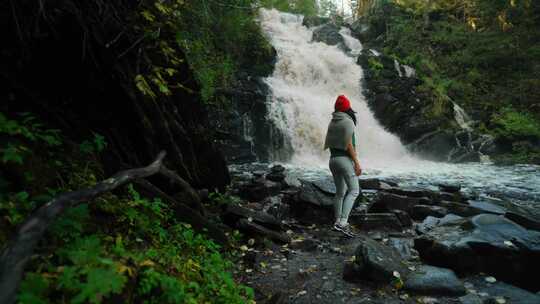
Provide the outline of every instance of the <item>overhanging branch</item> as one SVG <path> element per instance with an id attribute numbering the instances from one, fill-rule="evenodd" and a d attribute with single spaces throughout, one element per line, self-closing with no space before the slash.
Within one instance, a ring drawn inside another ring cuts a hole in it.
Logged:
<path id="1" fill-rule="evenodd" d="M 101 195 L 136 179 L 144 178 L 150 176 L 159 172 L 163 166 L 162 162 L 166 154 L 166 151 L 161 151 L 153 162 L 146 167 L 131 169 L 122 171 L 90 188 L 61 194 L 42 206 L 26 219 L 24 223 L 19 227 L 14 237 L 7 243 L 0 256 L 0 304 L 9 304 L 14 303 L 17 290 L 24 271 L 24 267 L 32 254 L 38 242 L 55 218 L 68 208 L 75 206 L 82 202 L 91 200 Z"/>

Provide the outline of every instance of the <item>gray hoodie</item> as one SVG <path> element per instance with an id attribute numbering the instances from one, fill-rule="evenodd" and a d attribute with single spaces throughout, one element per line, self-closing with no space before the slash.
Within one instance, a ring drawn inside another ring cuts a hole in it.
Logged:
<path id="1" fill-rule="evenodd" d="M 355 126 L 353 121 L 349 115 L 343 112 L 334 112 L 332 115 L 332 119 L 329 124 L 325 141 L 324 149 L 331 148 L 343 150 L 347 150 L 347 145 L 351 139 L 353 135 Z"/>

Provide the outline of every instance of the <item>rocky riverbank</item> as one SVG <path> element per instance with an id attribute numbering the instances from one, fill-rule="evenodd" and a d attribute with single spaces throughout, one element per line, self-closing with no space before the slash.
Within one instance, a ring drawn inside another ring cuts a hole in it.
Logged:
<path id="1" fill-rule="evenodd" d="M 332 199 L 335 189 L 329 177 L 305 180 L 296 177 L 280 165 L 269 168 L 252 166 L 249 171 L 233 170 L 233 192 L 244 200 L 240 204 L 227 206 L 223 217 L 227 224 L 245 233 L 247 245 L 242 247 L 243 257 L 236 270 L 237 277 L 255 290 L 257 302 L 262 303 L 540 303 L 539 288 L 534 278 L 540 269 L 540 222 L 516 207 L 486 202 L 461 192 L 460 185 L 439 185 L 439 190 L 403 187 L 398 180 L 358 179 L 364 193 L 356 202 L 350 221 L 358 234 L 351 239 L 332 229 Z"/>

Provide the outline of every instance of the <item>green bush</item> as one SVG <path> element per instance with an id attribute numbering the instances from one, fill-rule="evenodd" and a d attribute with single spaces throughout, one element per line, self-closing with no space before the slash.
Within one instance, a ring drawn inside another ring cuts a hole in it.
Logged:
<path id="1" fill-rule="evenodd" d="M 505 107 L 492 117 L 492 122 L 495 127 L 494 132 L 499 136 L 509 139 L 515 139 L 531 137 L 536 138 L 540 138 L 540 120 L 536 118 L 531 114 L 526 112 L 521 112 L 511 107 Z"/>
<path id="2" fill-rule="evenodd" d="M 130 185 L 128 197 L 107 196 L 105 200 L 94 206 L 82 205 L 67 212 L 55 223 L 50 232 L 49 246 L 40 249 L 42 255 L 26 274 L 17 299 L 22 303 L 55 303 L 60 294 L 64 302 L 75 303 L 140 302 L 147 303 L 247 303 L 253 298 L 253 290 L 235 283 L 229 271 L 234 265 L 220 253 L 220 247 L 212 241 L 195 232 L 190 225 L 177 222 L 170 207 L 159 200 L 148 200 L 141 197 Z M 98 213 L 104 219 L 105 223 L 95 218 Z"/>

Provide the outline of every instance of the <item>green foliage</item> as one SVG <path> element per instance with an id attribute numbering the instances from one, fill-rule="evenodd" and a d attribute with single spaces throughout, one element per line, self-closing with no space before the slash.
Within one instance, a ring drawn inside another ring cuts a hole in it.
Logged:
<path id="1" fill-rule="evenodd" d="M 230 195 L 225 193 L 216 192 L 212 192 L 209 194 L 209 198 L 212 203 L 212 205 L 216 205 L 220 206 L 232 204 L 238 204 L 242 201 L 239 197 Z"/>
<path id="2" fill-rule="evenodd" d="M 51 244 L 58 246 L 42 248 L 45 258 L 40 259 L 40 265 L 31 269 L 25 277 L 18 296 L 20 303 L 54 303 L 60 294 L 64 302 L 75 303 L 100 303 L 113 301 L 152 303 L 248 303 L 253 297 L 253 291 L 235 283 L 229 271 L 233 264 L 219 252 L 220 247 L 192 229 L 190 225 L 176 222 L 172 208 L 159 200 L 146 200 L 130 184 L 127 197 L 110 196 L 96 206 L 90 206 L 84 204 L 72 209 L 56 222 L 51 230 Z M 96 214 L 106 218 L 105 223 L 96 223 Z M 21 194 L 22 198 L 29 199 Z"/>
<path id="3" fill-rule="evenodd" d="M 530 137 L 535 138 L 540 138 L 540 120 L 534 118 L 530 113 L 524 112 L 520 112 L 511 107 L 505 107 L 492 117 L 492 122 L 495 126 L 494 133 L 505 138 L 513 139 L 526 138 Z"/>
<path id="4" fill-rule="evenodd" d="M 375 71 L 373 72 L 377 75 L 379 75 L 380 71 L 384 68 L 383 64 L 376 58 L 374 57 L 370 57 L 368 60 L 368 64 L 371 71 Z"/>
<path id="5" fill-rule="evenodd" d="M 137 24 L 149 48 L 156 56 L 145 72 L 137 75 L 134 79 L 135 86 L 142 94 L 152 99 L 160 95 L 170 95 L 174 89 L 182 89 L 192 94 L 196 89 L 186 87 L 178 80 L 181 75 L 177 75 L 184 56 L 192 70 L 200 88 L 203 101 L 210 102 L 214 100 L 219 91 L 227 89 L 233 84 L 235 71 L 247 67 L 257 69 L 257 63 L 269 64 L 270 60 L 260 60 L 271 55 L 271 48 L 263 36 L 256 20 L 257 11 L 251 0 L 197 1 L 177 1 L 162 2 L 143 2 Z"/>
<path id="6" fill-rule="evenodd" d="M 322 15 L 322 13 L 319 9 L 318 1 L 314 0 L 261 0 L 257 2 L 259 2 L 263 7 L 268 8 L 273 8 L 283 12 L 287 12 L 304 15 L 305 16 L 311 16 Z M 328 4 L 332 1 L 325 1 L 324 9 L 331 10 L 333 7 Z"/>
<path id="7" fill-rule="evenodd" d="M 60 135 L 60 131 L 56 129 L 45 129 L 43 124 L 39 123 L 35 117 L 29 113 L 20 113 L 16 119 L 10 119 L 0 112 L 0 136 L 6 136 L 10 139 L 3 142 L 0 146 L 1 163 L 12 163 L 23 164 L 24 158 L 31 151 L 27 144 L 42 144 L 49 147 L 53 147 L 61 145 Z"/>
<path id="8" fill-rule="evenodd" d="M 49 283 L 47 279 L 40 275 L 35 273 L 27 273 L 25 280 L 21 283 L 20 290 L 21 290 L 19 294 L 18 299 L 20 303 L 29 304 L 42 304 L 51 303 L 45 298 L 48 293 Z"/>
<path id="9" fill-rule="evenodd" d="M 335 2 L 331 0 L 319 0 L 319 15 L 320 15 L 324 17 L 333 17 L 338 15 L 338 10 L 337 6 Z"/>
<path id="10" fill-rule="evenodd" d="M 94 138 L 91 140 L 86 140 L 82 142 L 79 146 L 80 151 L 84 153 L 89 154 L 96 152 L 99 153 L 103 151 L 107 146 L 107 144 L 104 136 L 100 135 L 101 134 L 94 133 Z"/>
<path id="11" fill-rule="evenodd" d="M 537 88 L 540 83 L 540 71 L 538 51 L 540 44 L 540 32 L 532 29 L 540 27 L 540 20 L 533 15 L 540 9 L 540 1 L 447 0 L 439 1 L 406 0 L 374 1 L 366 0 L 361 3 L 376 2 L 379 9 L 369 10 L 370 14 L 366 18 L 377 32 L 372 34 L 384 36 L 384 52 L 415 68 L 418 76 L 423 82 L 418 91 L 432 101 L 431 108 L 427 113 L 434 116 L 447 115 L 450 110 L 449 101 L 454 100 L 476 119 L 485 125 L 493 135 L 506 137 L 516 135 L 532 134 L 531 126 L 540 124 L 540 94 Z M 517 114 L 509 114 L 507 107 L 513 108 Z"/>

